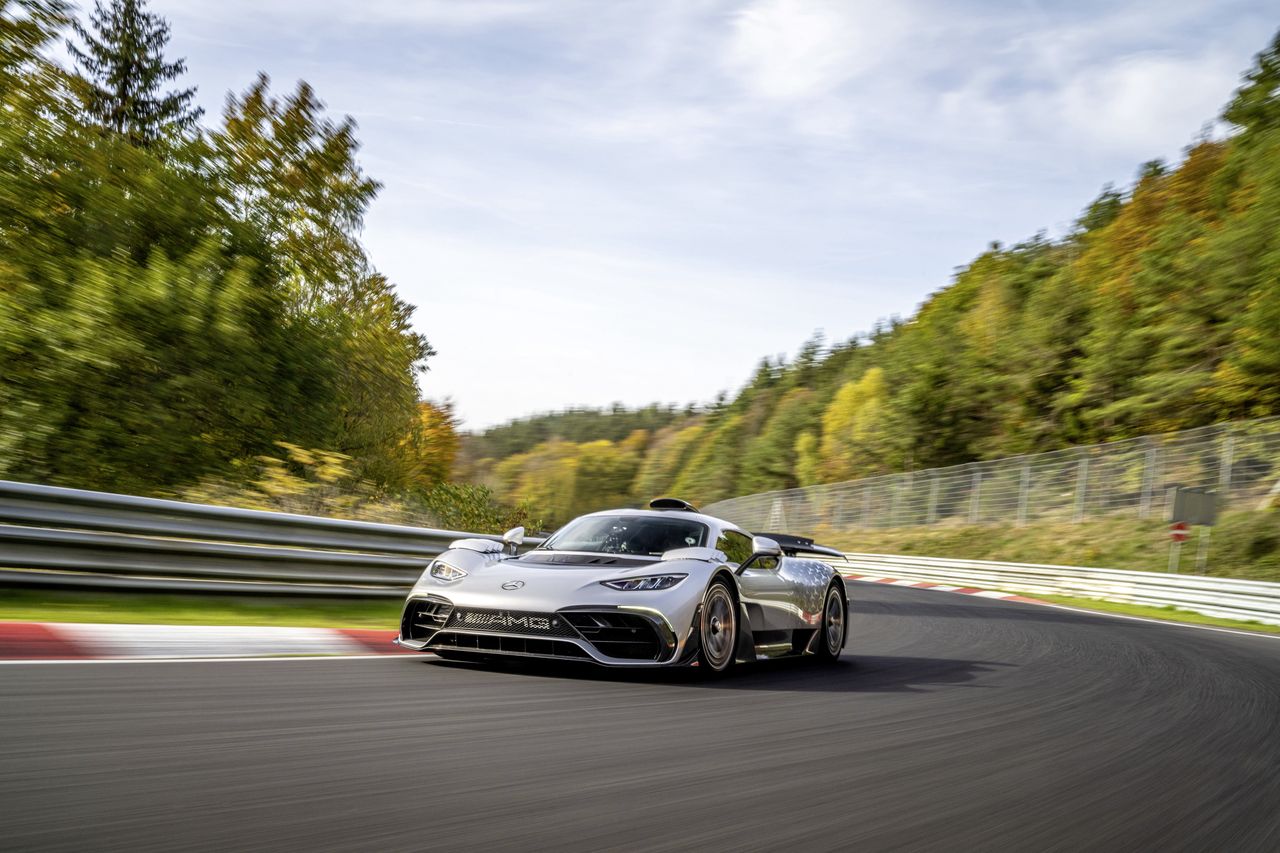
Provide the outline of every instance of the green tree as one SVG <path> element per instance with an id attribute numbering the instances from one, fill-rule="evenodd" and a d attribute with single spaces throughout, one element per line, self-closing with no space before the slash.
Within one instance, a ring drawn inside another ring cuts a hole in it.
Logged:
<path id="1" fill-rule="evenodd" d="M 817 395 L 808 387 L 797 387 L 789 391 L 780 399 L 761 431 L 747 442 L 737 488 L 746 493 L 791 488 L 799 484 L 797 466 L 797 436 L 814 422 L 821 409 Z M 804 361 L 797 363 L 797 372 L 813 373 L 812 367 L 806 371 Z"/>
<path id="2" fill-rule="evenodd" d="M 1257 133 L 1280 128 L 1280 31 L 1277 31 L 1268 47 L 1257 56 L 1253 67 L 1245 77 L 1244 82 L 1222 113 L 1224 119 L 1246 130 Z"/>
<path id="3" fill-rule="evenodd" d="M 823 480 L 830 482 L 884 471 L 888 437 L 886 433 L 888 392 L 884 370 L 873 366 L 859 380 L 845 383 L 822 415 L 823 431 L 820 451 L 823 465 Z"/>
<path id="4" fill-rule="evenodd" d="M 796 460 L 795 473 L 798 485 L 803 486 L 815 485 L 821 482 L 821 460 L 819 448 L 819 441 L 813 431 L 804 431 L 795 439 L 794 452 Z"/>
<path id="5" fill-rule="evenodd" d="M 706 439 L 693 449 L 686 465 L 671 489 L 674 496 L 702 504 L 727 498 L 735 495 L 740 463 L 741 450 L 745 435 L 745 416 L 740 413 L 724 412 L 715 423 L 708 423 L 706 430 Z"/>
<path id="6" fill-rule="evenodd" d="M 347 297 L 364 285 L 371 271 L 358 235 L 366 212 L 381 186 L 363 172 L 357 158 L 359 147 L 355 123 L 349 116 L 336 123 L 325 115 L 325 106 L 305 80 L 283 100 L 272 95 L 268 75 L 260 74 L 243 95 L 227 97 L 222 126 L 212 134 L 220 182 L 229 189 L 224 200 L 234 218 L 251 223 L 268 238 L 293 289 L 297 309 L 306 311 Z"/>
<path id="7" fill-rule="evenodd" d="M 550 441 L 536 447 L 526 453 L 513 455 L 501 461 L 495 468 L 495 475 L 498 485 L 497 491 L 503 501 L 510 503 L 525 503 L 536 508 L 552 523 L 559 524 L 571 518 L 575 507 L 579 459 L 578 446 L 570 442 Z"/>
<path id="8" fill-rule="evenodd" d="M 203 111 L 191 105 L 196 88 L 162 91 L 164 86 L 185 73 L 185 60 L 165 61 L 164 50 L 170 38 L 169 26 L 163 18 L 147 11 L 143 0 L 111 0 L 105 7 L 100 0 L 96 0 L 87 26 L 76 20 L 74 29 L 83 46 L 68 41 L 68 48 L 83 76 L 78 90 L 86 113 L 93 122 L 128 139 L 132 144 L 148 146 L 164 137 L 194 129 Z"/>
<path id="9" fill-rule="evenodd" d="M 267 76 L 261 74 L 243 96 L 228 98 L 223 126 L 212 135 L 218 182 L 228 188 L 220 200 L 228 217 L 248 223 L 269 242 L 273 264 L 283 279 L 292 315 L 307 319 L 329 343 L 325 354 L 334 380 L 327 395 L 332 407 L 333 430 L 323 443 L 351 457 L 358 475 L 390 489 L 409 485 L 395 449 L 416 418 L 418 393 L 415 378 L 433 352 L 425 337 L 413 330 L 413 308 L 397 296 L 391 283 L 371 266 L 358 237 L 364 215 L 380 184 L 365 175 L 359 164 L 355 123 L 348 117 L 337 123 L 324 116 L 324 105 L 305 82 L 282 101 L 271 94 Z"/>
<path id="10" fill-rule="evenodd" d="M 411 310 L 367 261 L 355 237 L 359 216 L 319 211 L 345 229 L 343 263 L 319 264 L 308 254 L 321 245 L 292 239 L 300 233 L 249 204 L 265 182 L 284 190 L 290 179 L 230 169 L 221 134 L 168 134 L 163 145 L 136 145 L 126 133 L 105 132 L 87 119 L 79 99 L 84 85 L 46 58 L 69 22 L 62 3 L 31 0 L 0 4 L 0 199 L 0 476 L 143 493 L 175 492 L 191 482 L 244 475 L 246 461 L 271 452 L 278 441 L 350 456 L 354 478 L 382 487 L 404 488 L 415 475 L 401 448 L 418 414 L 415 374 L 429 350 L 410 325 Z M 263 168 L 310 169 L 300 197 L 319 204 L 319 183 L 330 187 L 329 207 L 364 210 L 366 181 L 352 188 L 320 168 L 327 163 L 347 178 L 357 173 L 354 138 L 311 112 L 312 126 L 294 128 L 310 145 L 329 144 L 331 159 L 306 160 L 305 153 L 257 161 Z M 153 92 L 155 78 L 143 70 L 127 92 Z M 155 61 L 168 29 L 148 31 Z"/>
<path id="11" fill-rule="evenodd" d="M 685 464 L 689 454 L 703 433 L 704 427 L 700 422 L 685 426 L 670 425 L 660 431 L 654 438 L 647 453 L 640 464 L 632 489 L 632 497 L 643 505 L 655 498 L 672 494 L 677 478 Z"/>

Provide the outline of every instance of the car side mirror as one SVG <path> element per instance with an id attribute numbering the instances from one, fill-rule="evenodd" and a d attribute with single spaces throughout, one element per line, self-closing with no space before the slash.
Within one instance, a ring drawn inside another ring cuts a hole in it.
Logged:
<path id="1" fill-rule="evenodd" d="M 515 554 L 519 546 L 523 543 L 525 535 L 525 529 L 522 525 L 507 530 L 502 537 L 503 542 L 511 554 Z"/>
<path id="2" fill-rule="evenodd" d="M 770 538 L 761 536 L 753 536 L 752 541 L 753 557 L 782 557 L 782 550 L 778 542 Z"/>

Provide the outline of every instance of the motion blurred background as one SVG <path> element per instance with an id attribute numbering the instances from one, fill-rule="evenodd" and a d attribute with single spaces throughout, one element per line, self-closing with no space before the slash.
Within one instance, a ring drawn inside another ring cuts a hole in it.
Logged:
<path id="1" fill-rule="evenodd" d="M 1009 37 L 928 103 L 901 98 L 916 122 L 940 104 L 939 127 L 985 115 L 988 137 L 964 140 L 966 159 L 996 142 L 1016 111 L 1088 123 L 1092 138 L 1129 140 L 1145 117 L 1197 100 L 1226 66 L 1243 73 L 1211 97 L 1223 107 L 1160 147 L 1182 153 L 1139 163 L 1039 223 L 1008 192 L 1037 196 L 1036 170 L 1060 197 L 1074 150 L 985 158 L 981 180 L 931 197 L 928 180 L 884 181 L 870 196 L 864 172 L 841 185 L 839 167 L 868 151 L 876 126 L 845 121 L 851 91 L 893 87 L 894 68 L 868 41 L 831 44 L 826 25 L 900 33 L 911 57 L 938 35 L 947 11 L 913 6 L 914 20 L 841 17 L 830 4 L 712 4 L 687 17 L 667 6 L 666 30 L 634 5 L 587 25 L 573 4 L 530 12 L 523 4 L 426 4 L 413 25 L 433 32 L 431 69 L 476 61 L 463 47 L 489 39 L 491 66 L 469 83 L 483 101 L 512 79 L 560 82 L 638 20 L 661 73 L 596 94 L 639 108 L 715 33 L 729 39 L 719 73 L 749 79 L 754 98 L 808 102 L 828 122 L 787 125 L 808 147 L 740 132 L 769 113 L 700 111 L 609 126 L 632 147 L 665 128 L 673 160 L 714 159 L 730 137 L 754 153 L 740 168 L 774 169 L 823 202 L 801 211 L 773 185 L 725 184 L 729 207 L 757 196 L 770 218 L 725 222 L 741 235 L 708 244 L 724 257 L 740 251 L 764 277 L 686 257 L 688 279 L 646 228 L 613 260 L 627 272 L 569 285 L 603 324 L 587 324 L 545 280 L 565 263 L 531 264 L 525 284 L 482 262 L 416 270 L 405 217 L 368 236 L 361 230 L 382 185 L 360 165 L 361 129 L 306 82 L 280 84 L 248 65 L 222 107 L 194 84 L 239 54 L 256 61 L 272 43 L 292 70 L 305 34 L 316 13 L 290 6 L 299 30 L 227 42 L 227 15 L 132 0 L 104 0 L 81 10 L 55 0 L 0 0 L 0 478 L 123 494 L 492 533 L 517 524 L 544 531 L 582 512 L 674 494 L 702 505 L 767 492 L 917 472 L 1149 436 L 1154 447 L 1180 440 L 1170 434 L 1224 424 L 1167 484 L 1222 484 L 1228 434 L 1258 439 L 1230 461 L 1224 485 L 1243 489 L 1222 516 L 1207 572 L 1280 581 L 1278 526 L 1280 378 L 1280 39 L 1267 40 L 1261 7 L 1181 6 L 1148 33 L 1109 17 L 1110 34 L 1055 17 L 979 18 L 964 38 Z M 1163 569 L 1165 517 L 1119 503 L 1030 519 L 1008 512 L 843 517 L 821 531 L 832 543 L 861 551 Z M 0 617 L 394 623 L 395 605 L 227 603 L 228 613 L 173 597 L 0 591 Z M 1001 91 L 1033 53 L 1078 61 L 1086 41 L 1159 108 L 1090 110 L 1089 97 L 1116 106 L 1100 81 L 1036 104 L 1022 84 L 1003 101 L 972 97 Z M 876 272 L 964 238 L 925 217 L 1026 234 L 950 260 L 952 279 L 869 277 L 859 261 L 882 234 L 856 231 L 893 207 L 897 253 L 874 259 Z M 381 270 L 369 246 L 383 244 L 422 311 Z M 678 217 L 679 201 L 664 190 L 636 221 Z M 441 139 L 442 161 L 422 154 L 424 169 L 458 170 L 458 142 Z M 598 160 L 577 177 L 597 182 L 582 214 L 613 185 Z M 382 163 L 400 127 L 370 113 Z M 945 137 L 912 151 L 928 177 L 930 156 L 957 156 Z M 592 405 L 530 415 L 541 399 L 556 407 L 579 390 Z M 814 247 L 845 229 L 848 245 L 811 264 Z M 745 246 L 773 227 L 778 242 L 768 259 Z M 687 395 L 679 405 L 635 399 L 656 387 Z M 499 168 L 491 135 L 469 169 Z M 223 64 L 188 68 L 179 42 Z M 529 103 L 555 102 L 561 89 L 529 86 Z M 394 186 L 391 197 L 434 197 L 429 188 Z M 761 62 L 772 50 L 792 59 L 791 72 Z M 793 330 L 823 328 L 787 355 Z M 1070 466 L 1045 494 L 1077 487 Z M 431 220 L 464 221 L 449 200 Z M 529 137 L 496 128 L 509 152 Z M 842 202 L 856 195 L 860 214 L 841 221 Z M 997 196 L 1004 219 L 991 220 L 983 205 Z M 631 262 L 649 252 L 665 260 L 652 268 Z M 1091 176 L 1104 159 L 1078 151 Z M 749 377 L 739 388 L 717 384 L 725 374 Z M 360 95 L 335 82 L 355 113 Z M 207 31 L 171 32 L 169 18 Z M 380 6 L 364 23 L 389 27 Z M 1005 120 L 978 107 L 1002 102 Z M 878 128 L 896 145 L 901 125 Z"/>

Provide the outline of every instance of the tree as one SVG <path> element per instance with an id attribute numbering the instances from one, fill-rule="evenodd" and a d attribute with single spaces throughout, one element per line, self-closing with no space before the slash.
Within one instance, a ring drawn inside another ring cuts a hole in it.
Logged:
<path id="1" fill-rule="evenodd" d="M 334 380 L 328 394 L 334 405 L 334 429 L 323 444 L 352 457 L 354 470 L 362 477 L 390 489 L 408 485 L 397 448 L 416 418 L 418 394 L 415 379 L 434 350 L 412 327 L 413 308 L 398 297 L 391 283 L 371 266 L 358 237 L 364 214 L 381 185 L 364 174 L 356 157 L 359 147 L 354 120 L 331 121 L 324 113 L 324 105 L 305 81 L 284 100 L 272 96 L 267 75 L 260 75 L 243 95 L 228 97 L 223 126 L 212 134 L 214 166 L 220 185 L 226 188 L 220 199 L 226 217 L 248 223 L 271 246 L 271 258 L 288 294 L 290 313 L 309 322 L 330 342 L 326 349 Z"/>
<path id="2" fill-rule="evenodd" d="M 181 68 L 160 58 L 168 28 L 134 2 L 99 6 L 83 56 L 106 75 L 116 74 L 126 96 L 111 130 L 84 109 L 87 81 L 75 78 L 46 58 L 68 25 L 64 4 L 54 0 L 0 0 L 0 241 L 0 477 L 148 494 L 179 493 L 193 482 L 247 477 L 254 458 L 273 452 L 278 441 L 350 457 L 352 477 L 382 488 L 405 488 L 417 474 L 401 448 L 418 417 L 416 375 L 430 349 L 410 325 L 412 310 L 366 260 L 355 233 L 372 188 L 354 160 L 357 141 L 311 109 L 296 129 L 291 153 L 263 152 L 243 171 L 229 168 L 222 136 L 172 132 L 196 115 L 183 95 L 159 96 L 164 76 Z M 323 241 L 292 240 L 301 232 L 239 200 L 260 198 L 263 181 L 298 196 L 283 210 L 339 223 L 343 245 L 336 264 L 322 257 Z M 254 164 L 280 167 L 280 173 L 248 175 Z M 318 141 L 329 145 L 317 159 L 306 151 Z M 336 178 L 355 175 L 354 189 Z"/>
<path id="3" fill-rule="evenodd" d="M 744 415 L 725 411 L 717 422 L 708 424 L 701 444 L 690 453 L 686 464 L 672 488 L 673 495 L 701 504 L 728 498 L 735 494 L 745 429 Z"/>
<path id="4" fill-rule="evenodd" d="M 699 422 L 686 426 L 674 425 L 664 428 L 654 437 L 637 473 L 632 488 L 632 495 L 640 504 L 646 504 L 650 500 L 672 493 L 674 484 L 690 452 L 703 432 L 703 427 Z"/>
<path id="5" fill-rule="evenodd" d="M 1280 410 L 1280 287 L 1273 285 L 1255 290 L 1243 321 L 1236 333 L 1236 350 L 1217 370 L 1215 393 L 1233 414 L 1246 417 L 1271 415 Z"/>
<path id="6" fill-rule="evenodd" d="M 577 484 L 579 457 L 578 446 L 570 442 L 550 441 L 534 448 L 526 453 L 513 455 L 496 465 L 495 475 L 499 485 L 498 492 L 505 502 L 527 502 L 554 523 L 562 523 L 573 517 Z"/>
<path id="7" fill-rule="evenodd" d="M 272 95 L 268 76 L 261 73 L 243 95 L 227 97 L 222 126 L 213 135 L 221 182 L 230 189 L 224 201 L 233 216 L 255 224 L 276 247 L 283 271 L 293 285 L 300 311 L 343 297 L 343 291 L 359 287 L 369 264 L 358 238 L 365 213 L 381 186 L 364 173 L 357 160 L 359 148 L 355 123 L 349 116 L 336 123 L 325 115 L 325 105 L 306 82 L 300 82 L 294 92 L 282 99 Z"/>
<path id="8" fill-rule="evenodd" d="M 196 88 L 162 91 L 165 85 L 185 72 L 185 60 L 166 62 L 163 52 L 169 40 L 169 26 L 162 17 L 146 11 L 144 0 L 111 0 L 105 7 L 101 0 L 96 0 L 87 26 L 77 21 L 72 25 L 83 46 L 68 41 L 68 48 L 83 76 L 79 90 L 84 109 L 90 120 L 140 146 L 148 146 L 167 136 L 188 131 L 196 126 L 203 110 L 191 106 Z"/>
<path id="9" fill-rule="evenodd" d="M 421 491 L 429 491 L 437 485 L 449 479 L 459 450 L 460 437 L 457 431 L 457 421 L 451 402 L 447 400 L 441 403 L 423 401 L 418 404 L 418 412 L 411 429 L 401 445 L 402 456 L 401 463 L 402 476 L 407 486 Z"/>
<path id="10" fill-rule="evenodd" d="M 823 414 L 823 434 L 820 451 L 824 466 L 824 480 L 831 482 L 874 473 L 882 473 L 887 467 L 884 460 L 887 441 L 885 411 L 888 400 L 888 389 L 883 368 L 873 367 L 858 380 L 845 383 Z"/>
<path id="11" fill-rule="evenodd" d="M 1077 236 L 1099 230 L 1112 222 L 1119 213 L 1123 205 L 1124 199 L 1121 193 L 1116 190 L 1112 184 L 1107 183 L 1097 198 L 1088 206 L 1075 223 L 1077 231 Z"/>
<path id="12" fill-rule="evenodd" d="M 795 387 L 780 399 L 763 428 L 746 445 L 739 478 L 739 488 L 745 492 L 771 491 L 798 486 L 796 453 L 797 435 L 815 422 L 820 406 L 815 406 L 816 395 L 807 387 Z M 812 364 L 806 368 L 804 361 L 800 359 L 795 366 L 797 372 L 813 373 Z"/>
<path id="13" fill-rule="evenodd" d="M 806 486 L 815 485 L 821 482 L 821 464 L 818 439 L 812 431 L 805 431 L 798 436 L 794 444 L 795 464 L 795 475 L 799 486 Z"/>
<path id="14" fill-rule="evenodd" d="M 253 260 L 230 254 L 213 236 L 192 254 L 174 259 L 157 255 L 144 267 L 123 256 L 105 258 L 68 254 L 45 285 L 37 285 L 32 275 L 16 269 L 0 287 L 0 313 L 13 324 L 0 331 L 0 374 L 4 375 L 0 429 L 8 438 L 0 463 L 4 475 L 48 483 L 138 493 L 162 492 L 230 469 L 234 462 L 268 451 L 276 438 L 307 441 L 315 432 L 307 404 L 307 385 L 324 386 L 311 370 L 315 354 L 303 330 L 287 324 L 278 293 L 255 273 Z"/>
<path id="15" fill-rule="evenodd" d="M 1256 132 L 1280 127 L 1280 30 L 1273 37 L 1271 44 L 1257 56 L 1254 66 L 1246 76 L 1244 82 L 1223 112 L 1224 119 L 1244 129 Z"/>

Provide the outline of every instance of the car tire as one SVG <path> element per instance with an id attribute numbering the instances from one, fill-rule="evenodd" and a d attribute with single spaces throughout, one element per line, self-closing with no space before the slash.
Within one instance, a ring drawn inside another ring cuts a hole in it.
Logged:
<path id="1" fill-rule="evenodd" d="M 847 602 L 838 584 L 832 584 L 828 589 L 824 600 L 822 621 L 816 646 L 816 653 L 819 658 L 828 662 L 836 662 L 842 653 L 846 638 L 847 626 Z"/>
<path id="2" fill-rule="evenodd" d="M 722 579 L 717 579 L 710 584 L 704 594 L 700 624 L 700 647 L 698 657 L 698 664 L 703 676 L 714 677 L 727 673 L 735 663 L 739 624 L 736 599 L 728 583 Z"/>

